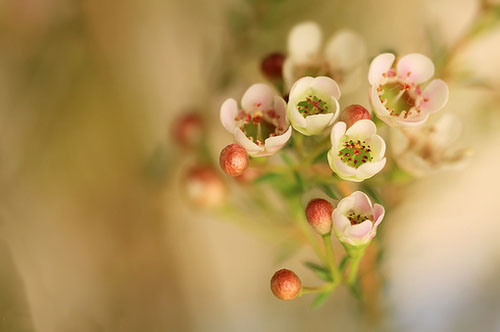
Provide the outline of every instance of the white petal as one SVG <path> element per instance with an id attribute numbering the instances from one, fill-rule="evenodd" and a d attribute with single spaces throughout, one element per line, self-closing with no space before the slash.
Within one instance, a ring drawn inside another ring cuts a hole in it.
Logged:
<path id="1" fill-rule="evenodd" d="M 265 140 L 265 149 L 267 152 L 274 153 L 280 149 L 287 143 L 291 136 L 292 132 L 292 128 L 293 127 L 289 126 L 287 131 L 281 135 L 270 137 Z"/>
<path id="2" fill-rule="evenodd" d="M 300 131 L 299 128 L 303 130 L 305 129 L 306 125 L 306 119 L 300 114 L 295 105 L 289 102 L 287 108 L 288 110 L 287 114 L 288 118 L 292 125 L 296 130 Z"/>
<path id="3" fill-rule="evenodd" d="M 432 113 L 437 111 L 444 107 L 448 100 L 449 91 L 447 84 L 443 81 L 439 79 L 435 79 L 430 82 L 425 88 L 422 95 L 423 99 L 419 106 L 420 110 L 427 113 Z"/>
<path id="4" fill-rule="evenodd" d="M 314 22 L 305 22 L 295 26 L 290 32 L 288 38 L 288 56 L 292 58 L 293 61 L 299 64 L 308 63 L 318 55 L 322 42 L 322 32 L 318 25 Z"/>
<path id="5" fill-rule="evenodd" d="M 337 122 L 333 127 L 331 131 L 331 143 L 334 150 L 336 150 L 340 142 L 341 138 L 345 135 L 346 129 L 346 124 L 343 122 Z"/>
<path id="6" fill-rule="evenodd" d="M 374 135 L 376 134 L 376 130 L 377 130 L 376 126 L 374 122 L 368 119 L 357 120 L 346 132 L 346 135 L 352 138 L 362 139 L 363 138 L 369 138 Z"/>
<path id="7" fill-rule="evenodd" d="M 333 226 L 336 235 L 338 237 L 342 236 L 346 228 L 350 226 L 350 221 L 342 214 L 336 209 L 332 212 Z"/>
<path id="8" fill-rule="evenodd" d="M 268 110 L 273 108 L 273 100 L 276 93 L 268 85 L 260 83 L 256 83 L 249 87 L 243 96 L 241 101 L 241 105 L 244 110 L 249 113 L 252 113 L 259 110 Z"/>
<path id="9" fill-rule="evenodd" d="M 318 90 L 327 94 L 334 97 L 335 99 L 339 99 L 341 95 L 340 89 L 338 85 L 334 80 L 329 77 L 324 76 L 320 76 L 314 78 L 311 84 L 311 88 L 315 90 Z"/>
<path id="10" fill-rule="evenodd" d="M 383 74 L 390 70 L 395 59 L 394 54 L 388 53 L 383 53 L 374 58 L 371 63 L 369 69 L 368 77 L 370 85 L 377 85 L 379 81 L 383 79 Z"/>
<path id="11" fill-rule="evenodd" d="M 347 196 L 339 201 L 336 208 L 336 211 L 340 214 L 344 215 L 348 213 L 349 211 L 354 209 L 355 205 L 355 198 L 350 196 Z"/>
<path id="12" fill-rule="evenodd" d="M 243 132 L 240 128 L 236 128 L 234 132 L 234 134 L 236 142 L 245 148 L 249 155 L 253 156 L 257 156 L 258 153 L 264 151 L 263 147 L 259 146 L 250 140 Z"/>
<path id="13" fill-rule="evenodd" d="M 383 158 L 385 154 L 386 149 L 386 145 L 384 140 L 378 135 L 374 135 L 370 140 L 371 150 L 372 148 L 373 153 L 375 156 L 374 160 L 379 160 Z"/>
<path id="14" fill-rule="evenodd" d="M 420 116 L 418 117 L 412 117 L 407 119 L 401 118 L 396 118 L 392 121 L 398 126 L 405 127 L 415 127 L 421 125 L 426 122 L 430 114 L 422 112 Z"/>
<path id="15" fill-rule="evenodd" d="M 424 82 L 431 78 L 434 74 L 434 65 L 430 59 L 426 56 L 421 54 L 416 53 L 412 53 L 405 56 L 400 59 L 397 64 L 397 75 L 406 82 L 410 83 L 417 84 Z"/>
<path id="16" fill-rule="evenodd" d="M 340 30 L 328 40 L 325 50 L 325 54 L 330 66 L 333 68 L 344 70 L 348 70 L 354 67 L 364 60 L 363 59 L 366 55 L 366 49 L 365 44 L 360 35 L 350 30 Z"/>
<path id="17" fill-rule="evenodd" d="M 236 115 L 237 117 L 238 109 L 237 104 L 235 100 L 231 98 L 228 98 L 222 105 L 220 111 L 220 120 L 225 129 L 231 133 L 233 133 L 236 127 L 235 120 Z"/>
<path id="18" fill-rule="evenodd" d="M 391 126 L 392 120 L 390 114 L 384 105 L 383 105 L 378 96 L 377 86 L 373 85 L 369 91 L 369 95 L 371 104 L 373 108 L 373 110 L 377 116 L 378 117 L 389 125 Z"/>
<path id="19" fill-rule="evenodd" d="M 347 165 L 337 156 L 337 151 L 332 150 L 331 149 L 327 155 L 327 157 L 328 161 L 331 168 L 338 176 L 349 181 L 356 176 L 356 169 Z"/>
<path id="20" fill-rule="evenodd" d="M 286 91 L 290 91 L 291 86 L 292 87 L 296 80 L 295 73 L 295 64 L 291 58 L 287 57 L 284 62 L 283 64 L 282 73 Z"/>
<path id="21" fill-rule="evenodd" d="M 286 109 L 286 103 L 283 98 L 279 97 L 280 96 L 275 96 L 274 98 L 274 102 L 273 109 L 278 116 L 279 114 L 278 124 L 283 128 L 287 127 L 289 122 L 288 121 Z"/>
<path id="22" fill-rule="evenodd" d="M 385 210 L 383 206 L 379 204 L 374 204 L 373 212 L 374 211 L 373 215 L 374 221 L 374 225 L 373 227 L 376 231 L 376 229 L 383 219 L 385 215 Z"/>
<path id="23" fill-rule="evenodd" d="M 297 98 L 302 96 L 306 91 L 306 90 L 310 89 L 312 84 L 315 78 L 311 77 L 307 76 L 308 77 L 303 77 L 296 81 L 293 85 L 290 91 L 289 97 L 289 101 L 288 105 L 290 106 L 290 103 L 294 104 L 297 102 Z"/>
<path id="24" fill-rule="evenodd" d="M 368 162 L 364 164 L 357 168 L 359 178 L 364 180 L 369 178 L 373 176 L 379 172 L 383 169 L 386 163 L 386 157 L 381 160 L 376 162 Z"/>
<path id="25" fill-rule="evenodd" d="M 305 128 L 306 134 L 307 136 L 320 134 L 321 132 L 327 128 L 330 124 L 332 119 L 334 119 L 335 114 L 333 113 L 326 113 L 328 114 L 324 114 L 310 115 L 305 118 L 306 122 L 306 126 Z"/>
<path id="26" fill-rule="evenodd" d="M 355 244 L 359 244 L 359 245 L 367 243 L 370 239 L 369 237 L 372 229 L 372 223 L 370 220 L 366 220 L 361 223 L 347 227 L 344 233 L 344 236 L 351 239 Z"/>

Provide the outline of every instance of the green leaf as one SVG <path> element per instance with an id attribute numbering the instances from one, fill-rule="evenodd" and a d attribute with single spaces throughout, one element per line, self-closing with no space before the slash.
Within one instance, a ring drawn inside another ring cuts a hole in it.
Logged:
<path id="1" fill-rule="evenodd" d="M 330 282 L 332 281 L 331 275 L 329 271 L 326 267 L 323 266 L 312 262 L 305 262 L 304 264 L 314 272 L 318 278 L 325 281 Z"/>
<path id="2" fill-rule="evenodd" d="M 285 163 L 286 164 L 289 166 L 293 166 L 293 162 L 290 158 L 287 153 L 283 152 L 280 155 L 282 159 Z"/>
<path id="3" fill-rule="evenodd" d="M 294 172 L 294 176 L 296 180 L 297 186 L 300 192 L 303 192 L 305 189 L 305 183 L 302 177 L 299 172 L 295 171 Z"/>
<path id="4" fill-rule="evenodd" d="M 334 191 L 328 185 L 324 184 L 320 186 L 323 191 L 331 198 L 338 200 L 338 198 Z"/>
<path id="5" fill-rule="evenodd" d="M 327 300 L 330 293 L 329 291 L 325 292 L 324 292 L 318 295 L 314 301 L 313 300 L 312 307 L 314 309 L 319 309 L 324 303 Z"/>
<path id="6" fill-rule="evenodd" d="M 283 177 L 281 174 L 277 173 L 267 173 L 254 180 L 254 183 L 261 183 L 270 182 L 283 178 Z"/>

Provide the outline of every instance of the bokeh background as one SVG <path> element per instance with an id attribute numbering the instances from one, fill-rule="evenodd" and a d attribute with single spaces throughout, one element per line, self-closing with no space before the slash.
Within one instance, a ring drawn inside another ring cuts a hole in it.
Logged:
<path id="1" fill-rule="evenodd" d="M 411 52 L 432 53 L 430 38 L 451 46 L 467 28 L 481 4 L 475 0 L 376 1 L 152 0 L 139 1 L 5 0 L 0 3 L 0 285 L 0 331 L 417 331 L 500 331 L 500 197 L 500 133 L 500 29 L 494 29 L 466 46 L 454 64 L 472 71 L 490 86 L 452 84 L 447 110 L 462 118 L 464 130 L 459 143 L 476 151 L 465 169 L 440 173 L 415 182 L 405 192 L 401 204 L 390 215 L 383 239 L 387 247 L 382 268 L 387 280 L 374 318 L 363 320 L 356 302 L 343 287 L 320 310 L 310 310 L 311 299 L 306 297 L 287 303 L 275 299 L 269 290 L 269 278 L 281 265 L 294 269 L 306 283 L 315 277 L 301 266 L 301 261 L 313 254 L 305 248 L 286 260 L 277 260 L 278 244 L 230 222 L 222 221 L 186 203 L 179 177 L 190 161 L 171 141 L 171 122 L 186 109 L 199 109 L 208 121 L 214 155 L 231 139 L 218 122 L 219 104 L 229 96 L 240 96 L 251 83 L 265 80 L 258 70 L 261 57 L 273 51 L 285 51 L 287 33 L 294 24 L 308 19 L 319 22 L 327 36 L 339 28 L 348 27 L 364 36 L 370 57 L 390 48 L 403 54 Z M 368 105 L 367 84 L 340 102 L 344 106 L 354 102 Z"/>

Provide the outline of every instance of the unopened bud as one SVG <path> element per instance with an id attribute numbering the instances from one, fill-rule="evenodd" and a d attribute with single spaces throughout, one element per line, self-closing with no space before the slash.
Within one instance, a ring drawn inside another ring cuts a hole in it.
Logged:
<path id="1" fill-rule="evenodd" d="M 350 127 L 356 122 L 363 119 L 371 119 L 371 118 L 370 114 L 366 108 L 360 105 L 354 104 L 345 108 L 342 112 L 340 117 L 340 121 L 342 121 L 346 123 L 348 129 Z"/>
<path id="2" fill-rule="evenodd" d="M 285 60 L 285 55 L 281 53 L 271 53 L 264 58 L 261 63 L 261 70 L 265 77 L 270 80 L 275 80 L 282 79 L 282 72 L 283 64 Z"/>
<path id="3" fill-rule="evenodd" d="M 294 272 L 287 269 L 281 269 L 276 272 L 273 276 L 271 280 L 271 289 L 274 295 L 278 298 L 282 300 L 291 300 L 295 298 L 300 293 L 302 286 L 301 282 L 298 276 Z"/>
<path id="4" fill-rule="evenodd" d="M 193 113 L 188 113 L 181 116 L 174 122 L 173 129 L 173 137 L 176 142 L 180 145 L 187 148 L 193 147 L 197 145 L 202 139 L 204 134 L 204 124 L 199 114 Z"/>
<path id="5" fill-rule="evenodd" d="M 333 207 L 331 203 L 323 199 L 312 199 L 308 204 L 306 208 L 306 216 L 309 223 L 316 233 L 323 235 L 330 233 L 332 228 L 332 217 Z"/>
<path id="6" fill-rule="evenodd" d="M 220 204 L 224 201 L 226 194 L 226 187 L 220 176 L 215 169 L 209 166 L 195 166 L 188 171 L 185 176 L 184 181 L 185 190 L 189 200 L 199 207 L 214 207 Z"/>
<path id="7" fill-rule="evenodd" d="M 249 163 L 249 159 L 247 151 L 240 145 L 236 144 L 230 144 L 225 147 L 221 152 L 219 161 L 221 167 L 224 172 L 230 176 L 238 176 L 242 174 L 247 168 Z"/>

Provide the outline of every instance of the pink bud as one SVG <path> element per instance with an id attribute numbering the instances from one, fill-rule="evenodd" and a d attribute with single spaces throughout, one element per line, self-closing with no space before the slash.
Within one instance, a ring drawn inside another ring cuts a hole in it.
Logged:
<path id="1" fill-rule="evenodd" d="M 282 300 L 292 300 L 300 293 L 302 286 L 301 282 L 297 275 L 294 272 L 287 269 L 281 269 L 276 272 L 273 276 L 271 280 L 271 289 L 274 295 L 278 298 Z"/>
<path id="2" fill-rule="evenodd" d="M 348 129 L 350 127 L 356 122 L 363 119 L 371 119 L 370 113 L 369 113 L 367 109 L 360 105 L 354 104 L 345 108 L 341 114 L 340 119 L 340 121 L 342 121 L 346 123 Z"/>
<path id="3" fill-rule="evenodd" d="M 174 123 L 172 132 L 174 140 L 180 145 L 187 148 L 191 148 L 197 145 L 201 141 L 204 134 L 204 124 L 201 118 L 198 114 L 194 113 L 187 113 L 179 117 Z"/>
<path id="4" fill-rule="evenodd" d="M 238 176 L 242 174 L 247 168 L 249 163 L 249 159 L 247 151 L 240 145 L 236 144 L 230 144 L 223 149 L 220 154 L 220 165 L 222 169 L 227 175 L 232 176 Z"/>
<path id="5" fill-rule="evenodd" d="M 184 178 L 184 188 L 188 198 L 191 202 L 200 207 L 214 207 L 220 204 L 225 200 L 226 192 L 226 187 L 220 176 L 213 167 L 200 165 L 202 166 L 195 166 L 188 170 Z"/>
<path id="6" fill-rule="evenodd" d="M 282 72 L 283 64 L 285 59 L 285 55 L 281 53 L 271 53 L 264 58 L 261 63 L 261 70 L 264 75 L 267 79 L 272 80 L 282 79 Z"/>
<path id="7" fill-rule="evenodd" d="M 323 235 L 327 234 L 331 231 L 332 227 L 332 216 L 333 208 L 332 204 L 327 201 L 323 199 L 312 199 L 308 204 L 306 208 L 306 216 L 308 221 L 311 226 L 318 234 Z"/>

